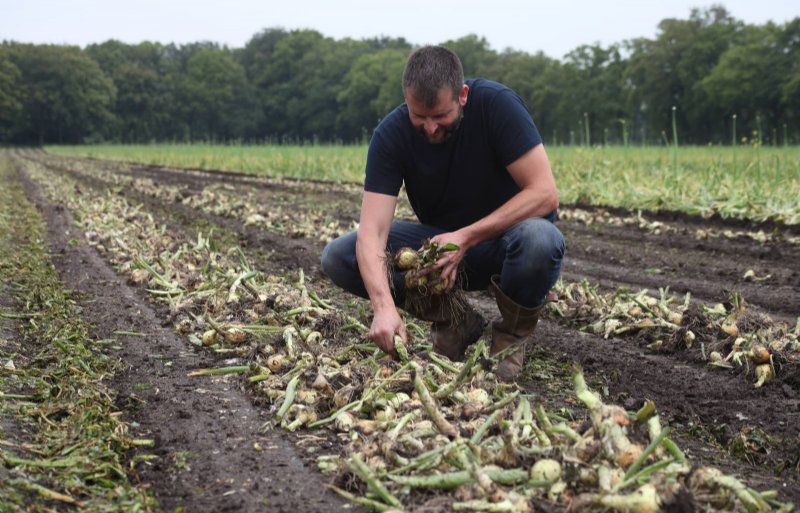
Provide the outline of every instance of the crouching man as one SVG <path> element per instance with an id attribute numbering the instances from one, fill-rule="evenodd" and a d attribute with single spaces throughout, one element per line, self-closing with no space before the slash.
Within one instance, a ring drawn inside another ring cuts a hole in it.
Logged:
<path id="1" fill-rule="evenodd" d="M 532 337 L 547 295 L 558 278 L 565 249 L 564 237 L 554 224 L 559 199 L 551 169 L 539 132 L 519 95 L 500 83 L 482 79 L 465 80 L 458 55 L 443 47 L 430 46 L 417 49 L 407 59 L 402 82 L 405 102 L 386 116 L 375 130 L 369 145 L 359 229 L 327 244 L 322 256 L 322 268 L 334 283 L 350 292 L 370 300 L 374 315 L 368 336 L 384 351 L 394 352 L 394 335 L 407 336 L 398 306 L 422 320 L 430 321 L 433 349 L 455 360 L 462 358 L 467 347 L 480 337 L 486 324 L 482 316 L 469 306 L 455 313 L 437 301 L 412 301 L 413 291 L 407 290 L 399 270 L 386 270 L 386 255 L 406 246 L 416 249 L 428 238 L 442 247 L 450 242 L 460 249 L 443 253 L 435 265 L 450 288 L 457 282 L 466 290 L 491 289 L 496 299 L 501 319 L 492 324 L 491 354 L 516 346 L 495 371 L 505 381 L 513 381 L 523 368 L 525 342 Z M 404 187 L 419 224 L 393 219 L 400 187 Z"/>

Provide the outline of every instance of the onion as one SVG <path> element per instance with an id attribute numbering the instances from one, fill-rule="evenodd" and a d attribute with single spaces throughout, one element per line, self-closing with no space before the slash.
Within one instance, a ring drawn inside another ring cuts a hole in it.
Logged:
<path id="1" fill-rule="evenodd" d="M 311 384 L 312 388 L 316 390 L 328 390 L 330 386 L 329 382 L 324 375 L 319 371 L 312 385 Z"/>
<path id="2" fill-rule="evenodd" d="M 366 419 L 360 419 L 355 421 L 355 426 L 363 435 L 367 436 L 371 435 L 377 431 L 380 427 L 378 422 L 374 420 Z"/>
<path id="3" fill-rule="evenodd" d="M 316 404 L 319 400 L 317 392 L 313 390 L 299 390 L 296 395 L 296 401 L 303 404 L 312 405 Z"/>
<path id="4" fill-rule="evenodd" d="M 434 284 L 431 289 L 432 294 L 439 295 L 444 293 L 448 290 L 449 286 L 449 281 L 447 277 L 441 277 L 440 281 Z"/>
<path id="5" fill-rule="evenodd" d="M 774 378 L 775 374 L 772 365 L 765 363 L 760 365 L 756 366 L 755 371 L 755 375 L 758 380 L 755 385 L 756 389 L 760 387 L 766 382 Z"/>
<path id="6" fill-rule="evenodd" d="M 212 344 L 216 343 L 217 334 L 216 330 L 211 329 L 204 332 L 201 337 L 202 345 L 207 346 L 214 345 Z"/>
<path id="7" fill-rule="evenodd" d="M 461 418 L 468 419 L 480 414 L 484 408 L 484 406 L 481 402 L 477 401 L 468 401 L 463 404 L 460 414 Z"/>
<path id="8" fill-rule="evenodd" d="M 374 419 L 380 421 L 390 421 L 396 419 L 396 411 L 392 406 L 387 404 L 384 408 L 376 411 L 374 415 Z"/>
<path id="9" fill-rule="evenodd" d="M 598 502 L 602 505 L 620 511 L 626 511 L 632 513 L 658 513 L 660 510 L 660 500 L 656 488 L 651 484 L 645 484 L 637 490 L 629 495 L 611 494 L 599 497 Z"/>
<path id="10" fill-rule="evenodd" d="M 280 372 L 288 363 L 286 356 L 280 353 L 270 356 L 267 360 L 267 366 L 271 372 L 276 373 Z"/>
<path id="11" fill-rule="evenodd" d="M 150 274 L 146 269 L 137 269 L 131 272 L 130 281 L 135 284 L 139 284 L 144 282 L 149 278 Z"/>
<path id="12" fill-rule="evenodd" d="M 428 279 L 426 275 L 419 276 L 416 272 L 410 271 L 405 272 L 405 282 L 406 288 L 412 289 L 425 287 L 428 281 Z"/>
<path id="13" fill-rule="evenodd" d="M 641 455 L 643 451 L 642 447 L 636 444 L 632 443 L 624 450 L 617 454 L 616 459 L 617 463 L 623 468 L 626 469 L 630 467 Z"/>
<path id="14" fill-rule="evenodd" d="M 680 326 L 683 320 L 683 315 L 679 313 L 678 312 L 670 311 L 667 316 L 668 321 L 672 323 Z"/>
<path id="15" fill-rule="evenodd" d="M 491 399 L 488 392 L 482 388 L 472 388 L 467 394 L 468 401 L 472 401 L 477 402 L 483 405 L 483 406 L 487 406 L 491 403 Z"/>
<path id="16" fill-rule="evenodd" d="M 561 476 L 561 465 L 558 461 L 551 459 L 540 459 L 530 468 L 530 476 L 531 480 L 536 481 L 553 482 L 558 480 Z"/>
<path id="17" fill-rule="evenodd" d="M 403 392 L 398 392 L 388 400 L 388 404 L 397 410 L 407 401 L 410 401 L 411 399 L 409 395 Z"/>
<path id="18" fill-rule="evenodd" d="M 758 344 L 754 344 L 750 351 L 748 355 L 753 361 L 756 365 L 769 363 L 771 355 L 769 351 L 762 345 Z"/>
<path id="19" fill-rule="evenodd" d="M 725 335 L 733 337 L 737 337 L 739 335 L 739 331 L 738 327 L 734 324 L 727 323 L 722 325 L 720 329 Z"/>
<path id="20" fill-rule="evenodd" d="M 247 338 L 247 333 L 239 329 L 236 328 L 232 328 L 224 332 L 224 337 L 226 341 L 232 344 L 238 344 L 244 342 Z"/>
<path id="21" fill-rule="evenodd" d="M 395 255 L 395 262 L 398 267 L 403 270 L 408 270 L 413 268 L 416 264 L 418 260 L 418 255 L 416 251 L 409 247 L 402 247 Z"/>
<path id="22" fill-rule="evenodd" d="M 339 414 L 334 421 L 334 424 L 337 430 L 347 432 L 354 427 L 356 420 L 352 414 L 348 412 L 344 412 Z"/>

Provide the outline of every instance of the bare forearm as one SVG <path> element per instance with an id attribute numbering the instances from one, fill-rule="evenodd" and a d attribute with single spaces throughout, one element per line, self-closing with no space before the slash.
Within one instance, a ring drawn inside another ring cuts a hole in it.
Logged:
<path id="1" fill-rule="evenodd" d="M 394 307 L 394 302 L 389 284 L 386 263 L 385 244 L 375 238 L 358 236 L 356 247 L 356 256 L 358 261 L 360 273 L 372 305 L 374 312 Z"/>
<path id="2" fill-rule="evenodd" d="M 499 208 L 487 216 L 462 229 L 470 247 L 481 242 L 495 238 L 501 235 L 515 224 L 529 218 L 543 216 L 553 211 L 558 206 L 557 195 L 554 191 L 542 191 L 530 189 L 523 189 Z"/>

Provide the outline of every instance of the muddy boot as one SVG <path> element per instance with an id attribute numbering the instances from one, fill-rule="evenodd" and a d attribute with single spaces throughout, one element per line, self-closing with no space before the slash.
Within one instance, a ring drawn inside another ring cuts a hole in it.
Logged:
<path id="1" fill-rule="evenodd" d="M 432 322 L 431 329 L 431 341 L 434 351 L 447 357 L 454 362 L 463 360 L 466 349 L 480 338 L 487 323 L 483 316 L 474 309 L 462 296 L 455 299 L 437 295 L 428 296 L 408 295 L 404 306 L 405 310 L 420 319 Z"/>
<path id="2" fill-rule="evenodd" d="M 502 319 L 492 324 L 492 338 L 490 354 L 494 355 L 515 345 L 519 349 L 506 356 L 494 372 L 501 381 L 510 382 L 515 380 L 523 369 L 525 345 L 532 337 L 533 332 L 538 322 L 540 313 L 544 307 L 544 304 L 533 308 L 527 308 L 517 304 L 504 293 L 499 286 L 499 275 L 494 275 L 488 288 L 495 296 Z"/>

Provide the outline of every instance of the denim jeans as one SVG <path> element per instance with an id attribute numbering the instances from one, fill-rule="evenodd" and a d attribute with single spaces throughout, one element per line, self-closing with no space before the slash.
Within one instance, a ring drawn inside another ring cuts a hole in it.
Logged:
<path id="1" fill-rule="evenodd" d="M 500 275 L 500 289 L 520 306 L 531 308 L 542 304 L 547 293 L 558 279 L 565 250 L 565 242 L 562 234 L 550 220 L 542 218 L 531 218 L 514 225 L 499 238 L 486 241 L 468 250 L 462 263 L 462 287 L 466 290 L 480 290 L 488 287 L 492 275 Z M 355 251 L 357 232 L 353 231 L 330 242 L 323 250 L 321 262 L 323 271 L 338 286 L 363 298 L 368 298 L 359 270 Z M 394 221 L 387 239 L 387 251 L 393 254 L 404 245 L 418 250 L 423 241 L 446 231 L 432 226 L 404 221 Z M 396 305 L 402 306 L 405 298 L 405 288 L 403 276 L 399 270 L 392 269 L 393 292 Z"/>

